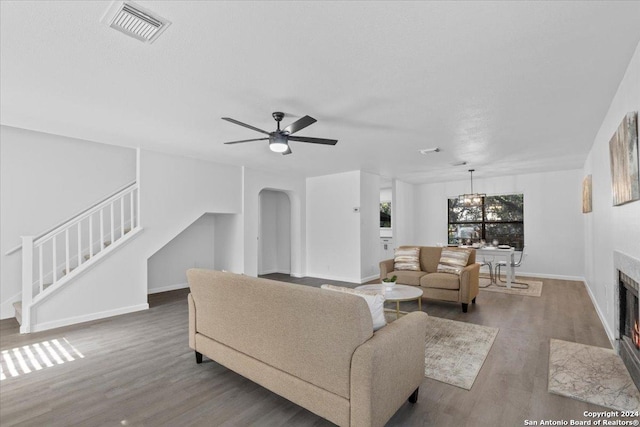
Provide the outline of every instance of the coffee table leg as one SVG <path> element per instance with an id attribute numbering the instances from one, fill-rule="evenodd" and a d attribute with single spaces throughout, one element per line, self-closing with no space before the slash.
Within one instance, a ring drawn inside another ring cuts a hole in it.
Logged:
<path id="1" fill-rule="evenodd" d="M 420 311 L 422 311 L 422 300 L 420 296 L 418 299 L 419 312 Z"/>
<path id="2" fill-rule="evenodd" d="M 399 319 L 399 311 L 400 313 L 399 306 L 399 301 L 396 301 L 396 320 Z"/>

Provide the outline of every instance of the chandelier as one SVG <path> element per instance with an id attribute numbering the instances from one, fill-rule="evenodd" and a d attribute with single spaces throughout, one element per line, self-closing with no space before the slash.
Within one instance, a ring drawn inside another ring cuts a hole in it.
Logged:
<path id="1" fill-rule="evenodd" d="M 458 197 L 460 204 L 466 207 L 481 206 L 483 202 L 483 200 L 487 195 L 483 193 L 473 193 L 473 173 L 476 169 L 469 169 L 471 177 L 471 192 L 468 194 L 463 194 Z"/>

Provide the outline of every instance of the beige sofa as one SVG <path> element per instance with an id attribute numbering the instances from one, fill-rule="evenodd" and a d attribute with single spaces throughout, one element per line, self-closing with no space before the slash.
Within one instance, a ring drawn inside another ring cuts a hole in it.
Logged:
<path id="1" fill-rule="evenodd" d="M 383 426 L 406 400 L 416 402 L 418 389 L 424 378 L 425 339 L 427 320 L 426 312 L 413 312 L 374 332 L 370 311 L 364 299 L 354 295 L 223 272 L 191 268 L 187 273 L 191 293 L 188 297 L 189 313 L 189 346 L 196 351 L 196 362 L 201 363 L 204 355 L 287 399 L 340 426 Z"/>
<path id="2" fill-rule="evenodd" d="M 437 268 L 443 247 L 433 247 L 421 246 L 419 258 L 420 264 L 420 271 L 395 271 L 393 258 L 380 262 L 380 279 L 397 276 L 397 284 L 420 286 L 423 291 L 423 296 L 428 298 L 461 303 L 463 312 L 467 312 L 469 303 L 475 303 L 479 290 L 479 273 L 480 265 L 475 263 L 476 255 L 475 250 L 472 249 L 466 266 L 460 276 L 448 273 L 438 273 Z M 400 248 L 407 248 L 410 246 L 404 246 Z"/>

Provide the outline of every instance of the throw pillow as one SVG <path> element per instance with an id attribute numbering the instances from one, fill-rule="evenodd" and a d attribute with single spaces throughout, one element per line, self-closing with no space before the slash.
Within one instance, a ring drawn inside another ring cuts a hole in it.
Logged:
<path id="1" fill-rule="evenodd" d="M 472 249 L 459 249 L 443 248 L 437 269 L 437 272 L 448 273 L 460 275 L 462 271 L 467 264 Z"/>
<path id="2" fill-rule="evenodd" d="M 327 290 L 345 293 L 348 293 L 359 296 L 365 299 L 371 313 L 373 324 L 373 330 L 375 331 L 381 328 L 387 324 L 384 315 L 384 303 L 385 299 L 383 294 L 372 291 L 367 291 L 354 289 L 326 284 L 322 284 L 321 288 Z"/>
<path id="3" fill-rule="evenodd" d="M 419 257 L 420 251 L 420 247 L 407 247 L 403 248 L 395 248 L 394 266 L 394 270 L 420 271 Z"/>

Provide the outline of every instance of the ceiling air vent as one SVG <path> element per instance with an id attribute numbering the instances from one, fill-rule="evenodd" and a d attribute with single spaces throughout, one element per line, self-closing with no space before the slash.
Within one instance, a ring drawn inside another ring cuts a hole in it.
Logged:
<path id="1" fill-rule="evenodd" d="M 127 2 L 117 1 L 112 3 L 101 21 L 111 27 L 123 33 L 146 43 L 153 43 L 159 36 L 171 23 L 165 19 L 150 11 L 132 2 Z"/>

